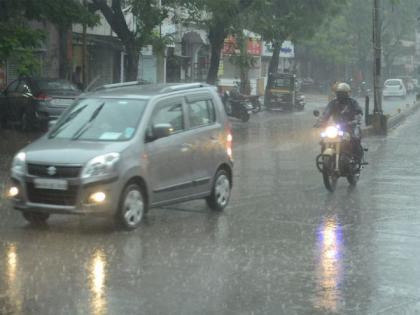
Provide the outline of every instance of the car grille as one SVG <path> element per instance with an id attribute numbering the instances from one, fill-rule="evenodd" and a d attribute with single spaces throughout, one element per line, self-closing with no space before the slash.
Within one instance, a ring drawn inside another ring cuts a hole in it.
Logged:
<path id="1" fill-rule="evenodd" d="M 33 183 L 26 183 L 27 190 L 28 200 L 35 203 L 41 203 L 55 205 L 72 206 L 76 204 L 78 188 L 78 186 L 70 185 L 67 190 L 63 190 L 39 189 L 35 188 Z"/>
<path id="2" fill-rule="evenodd" d="M 80 166 L 58 166 L 50 165 L 30 164 L 30 162 L 27 166 L 29 175 L 54 178 L 76 178 L 79 176 L 81 168 Z"/>

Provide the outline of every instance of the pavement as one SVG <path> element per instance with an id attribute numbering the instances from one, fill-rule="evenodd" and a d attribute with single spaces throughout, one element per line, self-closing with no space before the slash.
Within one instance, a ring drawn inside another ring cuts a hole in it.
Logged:
<path id="1" fill-rule="evenodd" d="M 420 270 L 419 266 L 420 214 L 418 210 L 420 179 L 419 112 L 413 111 L 398 128 L 391 130 L 387 136 L 373 136 L 363 139 L 369 150 L 367 157 L 370 163 L 362 172 L 360 181 L 355 189 L 350 188 L 345 179 L 340 179 L 336 192 L 332 194 L 325 190 L 314 160 L 319 151 L 319 131 L 312 128 L 314 118 L 311 111 L 319 105 L 310 102 L 305 111 L 293 113 L 263 112 L 253 115 L 248 123 L 232 120 L 235 165 L 233 190 L 230 205 L 223 213 L 212 213 L 201 200 L 151 210 L 138 230 L 127 232 L 115 231 L 107 221 L 87 217 L 53 216 L 46 227 L 38 228 L 28 225 L 4 198 L 0 197 L 0 315 L 135 314 L 283 314 L 288 315 L 361 314 L 420 314 Z M 0 184 L 5 186 L 11 156 L 21 147 L 36 136 L 0 130 Z"/>

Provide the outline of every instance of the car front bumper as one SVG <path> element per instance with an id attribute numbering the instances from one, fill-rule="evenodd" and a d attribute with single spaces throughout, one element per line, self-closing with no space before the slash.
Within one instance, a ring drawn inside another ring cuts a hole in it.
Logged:
<path id="1" fill-rule="evenodd" d="M 44 212 L 54 214 L 98 215 L 99 216 L 105 216 L 114 214 L 118 207 L 120 190 L 118 177 L 109 178 L 105 180 L 101 180 L 96 182 L 86 183 L 77 178 L 73 179 L 66 179 L 69 187 L 66 191 L 47 189 L 37 189 L 34 185 L 34 177 L 28 176 L 24 176 L 22 179 L 12 178 L 12 185 L 18 187 L 20 193 L 11 199 L 14 209 L 21 211 L 31 211 Z M 103 202 L 94 202 L 90 200 L 90 196 L 96 192 L 104 192 L 106 197 Z"/>

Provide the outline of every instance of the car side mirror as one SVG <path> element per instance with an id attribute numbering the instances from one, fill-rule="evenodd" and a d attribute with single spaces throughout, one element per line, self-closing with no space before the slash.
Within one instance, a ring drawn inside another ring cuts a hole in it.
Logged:
<path id="1" fill-rule="evenodd" d="M 153 141 L 161 138 L 168 137 L 173 131 L 174 130 L 171 124 L 157 124 L 152 127 L 151 133 L 152 134 L 147 137 L 149 141 Z"/>
<path id="2" fill-rule="evenodd" d="M 315 117 L 319 117 L 320 115 L 320 114 L 319 110 L 315 110 L 314 109 L 313 114 Z"/>

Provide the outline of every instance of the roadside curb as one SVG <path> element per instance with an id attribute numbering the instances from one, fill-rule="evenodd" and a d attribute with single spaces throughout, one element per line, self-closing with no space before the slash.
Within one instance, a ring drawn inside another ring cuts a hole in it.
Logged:
<path id="1" fill-rule="evenodd" d="M 415 104 L 407 104 L 406 109 L 395 115 L 389 117 L 387 121 L 387 130 L 389 131 L 396 128 L 397 127 L 408 117 L 412 114 L 416 112 L 420 107 L 420 102 L 416 102 Z M 368 136 L 377 135 L 374 130 L 373 126 L 370 126 L 362 128 L 362 135 L 364 136 Z"/>

